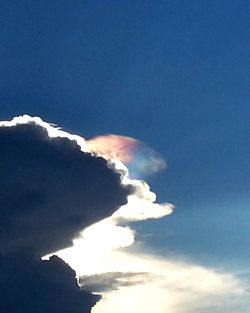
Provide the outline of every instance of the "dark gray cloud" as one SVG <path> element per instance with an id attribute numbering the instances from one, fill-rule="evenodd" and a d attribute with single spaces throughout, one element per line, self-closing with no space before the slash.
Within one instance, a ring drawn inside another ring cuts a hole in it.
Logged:
<path id="1" fill-rule="evenodd" d="M 120 205 L 125 204 L 130 190 L 121 185 L 120 175 L 114 170 L 109 168 L 106 161 L 102 158 L 93 156 L 82 151 L 76 142 L 67 138 L 49 138 L 46 128 L 34 123 L 28 123 L 9 127 L 0 127 L 0 144 L 1 148 L 0 161 L 0 250 L 2 254 L 6 254 L 26 250 L 40 256 L 70 245 L 73 237 L 85 227 L 113 213 Z"/>
<path id="2" fill-rule="evenodd" d="M 130 186 L 124 187 L 121 183 L 120 174 L 114 169 L 110 168 L 106 160 L 100 157 L 96 157 L 83 151 L 75 137 L 62 132 L 54 137 L 49 132 L 53 131 L 52 127 L 39 119 L 35 119 L 25 116 L 20 123 L 0 123 L 0 145 L 1 149 L 0 160 L 0 304 L 0 312 L 17 313 L 89 313 L 93 305 L 99 300 L 100 296 L 94 295 L 89 292 L 80 290 L 75 278 L 76 274 L 70 267 L 57 257 L 53 257 L 47 261 L 43 261 L 39 258 L 44 255 L 69 246 L 73 238 L 84 228 L 110 215 L 119 207 L 127 202 L 127 196 L 132 190 Z"/>
<path id="3" fill-rule="evenodd" d="M 22 255 L 14 256 L 0 257 L 0 312 L 13 313 L 90 313 L 92 307 L 100 298 L 100 296 L 92 294 L 86 291 L 81 291 L 78 286 L 75 277 L 75 272 L 58 257 L 54 256 L 47 261 L 38 260 Z"/>
<path id="4" fill-rule="evenodd" d="M 150 281 L 154 275 L 146 272 L 105 272 L 107 273 L 96 274 L 94 275 L 82 276 L 79 278 L 79 282 L 83 290 L 88 290 L 92 292 L 104 292 L 118 289 L 121 287 L 132 286 Z"/>

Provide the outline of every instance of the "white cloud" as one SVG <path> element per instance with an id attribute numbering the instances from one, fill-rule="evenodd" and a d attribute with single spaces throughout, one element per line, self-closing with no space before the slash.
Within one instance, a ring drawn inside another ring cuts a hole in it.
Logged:
<path id="1" fill-rule="evenodd" d="M 127 168 L 118 160 L 111 160 L 106 156 L 110 167 L 123 174 L 122 179 L 122 185 L 132 185 L 134 189 L 133 195 L 128 196 L 128 203 L 119 208 L 112 216 L 83 230 L 78 238 L 73 239 L 74 245 L 57 253 L 76 270 L 78 276 L 87 275 L 91 276 L 97 274 L 117 272 L 124 273 L 122 280 L 126 279 L 126 273 L 129 273 L 130 281 L 127 286 L 124 280 L 120 287 L 104 292 L 102 300 L 93 308 L 92 313 L 108 313 L 112 312 L 121 313 L 136 313 L 140 312 L 147 313 L 211 313 L 232 313 L 239 312 L 248 313 L 246 285 L 242 281 L 232 274 L 203 267 L 184 261 L 165 260 L 151 255 L 137 253 L 135 249 L 130 250 L 130 246 L 135 243 L 135 231 L 130 228 L 129 223 L 133 221 L 137 221 L 155 218 L 161 218 L 172 213 L 174 206 L 168 203 L 160 204 L 156 203 L 156 195 L 144 181 L 130 179 Z M 46 123 L 46 127 L 51 137 L 65 137 L 76 140 L 84 151 L 89 151 L 89 147 L 83 138 L 66 133 Z M 32 118 L 25 116 L 14 120 L 10 123 L 20 123 L 24 120 L 34 121 L 38 124 L 44 122 L 38 118 Z M 132 273 L 143 273 L 143 284 L 140 279 L 134 282 Z"/>
<path id="2" fill-rule="evenodd" d="M 200 266 L 184 261 L 166 260 L 150 255 L 131 252 L 115 251 L 98 251 L 94 258 L 93 254 L 89 259 L 87 253 L 84 253 L 83 247 L 77 245 L 60 253 L 60 256 L 64 258 L 76 270 L 78 275 L 93 275 L 97 273 L 106 273 L 115 272 L 128 273 L 130 280 L 132 279 L 130 273 L 143 273 L 144 279 L 142 283 L 139 279 L 138 284 L 132 282 L 126 286 L 122 282 L 120 288 L 109 291 L 103 293 L 103 299 L 93 308 L 92 313 L 106 313 L 110 312 L 123 313 L 127 312 L 134 313 L 140 312 L 149 313 L 155 312 L 160 313 L 198 313 L 209 312 L 218 313 L 235 312 L 235 307 L 242 307 L 241 312 L 249 312 L 244 307 L 247 303 L 247 287 L 243 282 L 233 275 L 229 273 Z M 148 273 L 148 280 L 145 274 Z"/>
<path id="3" fill-rule="evenodd" d="M 78 276 L 89 275 L 90 279 L 92 275 L 106 273 L 124 273 L 123 280 L 118 289 L 102 291 L 103 299 L 92 309 L 92 313 L 108 313 L 112 312 L 121 313 L 136 313 L 140 312 L 147 313 L 203 313 L 207 312 L 218 313 L 235 313 L 236 308 L 242 307 L 241 313 L 248 313 L 244 306 L 247 302 L 247 286 L 235 276 L 229 273 L 204 267 L 184 261 L 168 260 L 151 255 L 138 253 L 135 249 L 120 249 L 131 246 L 134 242 L 134 231 L 127 227 L 120 227 L 119 222 L 125 224 L 131 221 L 152 218 L 159 218 L 172 212 L 172 205 L 164 207 L 152 201 L 156 200 L 155 194 L 151 192 L 146 184 L 137 182 L 140 187 L 139 197 L 135 195 L 130 198 L 127 204 L 114 213 L 111 217 L 91 226 L 82 232 L 82 237 L 75 240 L 73 247 L 59 252 L 59 256 L 68 262 L 76 271 Z M 133 280 L 131 273 L 143 273 L 144 281 Z M 127 272 L 130 283 L 123 284 Z"/>
<path id="4" fill-rule="evenodd" d="M 78 237 L 73 240 L 74 246 L 77 249 L 67 249 L 58 253 L 63 258 L 65 258 L 65 253 L 70 255 L 75 253 L 79 253 L 83 252 L 85 255 L 84 261 L 85 265 L 85 271 L 92 273 L 96 273 L 101 272 L 102 265 L 100 263 L 96 263 L 96 259 L 103 259 L 104 255 L 111 255 L 114 250 L 131 246 L 135 241 L 135 231 L 129 227 L 129 223 L 133 221 L 140 221 L 155 218 L 155 219 L 164 217 L 172 213 L 174 206 L 168 203 L 162 204 L 156 203 L 156 194 L 151 191 L 149 186 L 144 181 L 134 180 L 130 179 L 127 173 L 125 172 L 121 183 L 124 185 L 131 185 L 134 189 L 133 195 L 129 195 L 127 203 L 119 208 L 113 215 L 99 222 L 84 229 Z M 70 259 L 78 260 L 80 256 L 70 257 Z"/>
<path id="5" fill-rule="evenodd" d="M 129 184 L 133 186 L 135 190 L 132 196 L 128 196 L 128 203 L 122 206 L 111 216 L 95 224 L 88 227 L 82 231 L 79 237 L 73 240 L 74 247 L 58 252 L 58 255 L 70 262 L 73 267 L 76 271 L 79 270 L 79 266 L 72 263 L 81 259 L 81 253 L 84 253 L 84 268 L 85 272 L 79 274 L 93 274 L 102 272 L 106 257 L 110 258 L 107 264 L 113 264 L 112 260 L 114 256 L 113 252 L 120 248 L 128 247 L 134 244 L 135 240 L 135 231 L 129 227 L 129 222 L 145 220 L 155 218 L 161 218 L 170 214 L 173 212 L 173 205 L 169 204 L 160 204 L 156 203 L 156 196 L 145 182 L 137 180 L 131 180 L 126 174 L 121 182 L 125 185 Z"/>

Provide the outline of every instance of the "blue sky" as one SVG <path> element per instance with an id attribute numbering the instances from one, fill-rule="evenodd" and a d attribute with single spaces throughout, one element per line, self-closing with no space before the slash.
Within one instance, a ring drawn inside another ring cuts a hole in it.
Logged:
<path id="1" fill-rule="evenodd" d="M 168 170 L 148 179 L 152 188 L 157 194 L 160 201 L 168 201 L 175 204 L 176 210 L 168 219 L 142 222 L 135 225 L 141 239 L 148 237 L 144 249 L 170 257 L 182 255 L 201 264 L 237 271 L 248 267 L 250 256 L 248 251 L 250 218 L 249 205 L 250 171 L 249 160 L 250 146 L 248 138 L 250 129 L 249 123 L 250 111 L 250 42 L 249 38 L 250 22 L 250 5 L 248 1 L 204 1 L 78 1 L 1 1 L 0 14 L 1 61 L 0 66 L 0 118 L 5 120 L 24 113 L 40 116 L 47 121 L 57 123 L 65 129 L 88 138 L 102 134 L 113 133 L 131 136 L 144 141 L 161 153 L 168 161 Z"/>

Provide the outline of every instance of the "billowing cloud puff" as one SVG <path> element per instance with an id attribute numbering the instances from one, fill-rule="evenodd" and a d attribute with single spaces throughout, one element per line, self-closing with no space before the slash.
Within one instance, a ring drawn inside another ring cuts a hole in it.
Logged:
<path id="1" fill-rule="evenodd" d="M 105 262 L 107 256 L 110 257 L 109 263 L 113 264 L 115 252 L 121 248 L 131 247 L 135 242 L 136 233 L 131 227 L 131 222 L 161 218 L 172 213 L 174 207 L 172 204 L 166 203 L 160 204 L 156 202 L 156 196 L 145 182 L 137 180 L 132 180 L 125 175 L 122 181 L 124 185 L 129 184 L 133 186 L 133 194 L 128 196 L 127 204 L 123 205 L 111 216 L 88 227 L 82 231 L 78 237 L 73 240 L 73 246 L 57 252 L 57 255 L 61 257 L 65 260 L 70 263 L 73 268 L 77 270 L 77 275 L 86 274 L 93 274 L 102 273 Z M 119 258 L 118 267 L 121 260 Z M 83 272 L 78 270 L 83 268 Z M 119 270 L 123 271 L 124 267 Z"/>
<path id="2" fill-rule="evenodd" d="M 76 279 L 76 274 L 66 263 L 54 256 L 45 262 L 39 259 L 43 255 L 71 245 L 72 241 L 85 227 L 111 215 L 122 205 L 126 204 L 128 195 L 134 190 L 129 183 L 122 184 L 124 168 L 117 170 L 115 164 L 108 161 L 101 157 L 94 156 L 90 151 L 83 138 L 68 133 L 35 117 L 25 115 L 8 122 L 0 122 L 0 143 L 1 147 L 0 162 L 0 262 L 0 312 L 25 313 L 90 313 L 91 308 L 101 297 L 79 289 Z"/>
<path id="3" fill-rule="evenodd" d="M 89 273 L 93 275 L 86 286 L 94 290 L 93 276 L 97 287 L 99 281 L 99 290 L 109 279 L 110 289 L 139 284 L 149 279 L 150 273 L 129 273 L 129 268 L 124 275 L 120 272 L 97 277 L 98 271 L 102 271 L 99 263 L 106 254 L 112 254 L 114 250 L 132 245 L 135 240 L 135 232 L 129 226 L 130 222 L 162 217 L 172 213 L 174 207 L 169 203 L 161 204 L 156 203 L 156 196 L 145 182 L 131 179 L 124 164 L 107 154 L 101 155 L 81 137 L 69 134 L 56 127 L 37 118 L 22 116 L 7 122 L 0 123 L 0 142 L 1 146 L 0 165 L 1 174 L 0 187 L 0 254 L 2 258 L 2 292 L 0 300 L 5 311 L 13 311 L 12 304 L 24 309 L 14 313 L 28 312 L 33 304 L 37 313 L 43 312 L 47 302 L 46 312 L 61 313 L 81 313 L 89 312 L 90 308 L 99 298 L 90 294 L 80 294 L 72 270 L 58 259 L 54 257 L 48 261 L 42 261 L 36 258 L 71 245 L 73 239 L 74 247 L 57 253 L 65 259 L 65 252 L 70 251 L 70 265 L 75 246 L 85 254 L 82 271 L 76 274 Z M 19 296 L 13 300 L 8 281 L 13 281 L 12 272 L 15 277 L 18 288 L 25 279 L 25 287 Z M 39 294 L 37 282 L 40 282 L 45 291 Z M 67 305 L 63 305 L 67 294 L 69 298 Z M 22 303 L 28 297 L 28 308 Z M 52 292 L 60 297 L 53 297 Z M 82 260 L 78 256 L 75 261 Z M 32 292 L 36 295 L 31 299 Z"/>
<path id="4" fill-rule="evenodd" d="M 156 196 L 145 182 L 131 179 L 125 166 L 108 153 L 98 156 L 101 152 L 95 151 L 96 140 L 92 146 L 81 137 L 69 134 L 52 125 L 45 123 L 41 119 L 24 116 L 0 124 L 0 142 L 1 146 L 0 165 L 1 174 L 0 189 L 0 311 L 18 313 L 88 313 L 100 297 L 80 290 L 75 278 L 76 273 L 84 289 L 102 293 L 103 299 L 93 308 L 92 313 L 128 312 L 189 313 L 205 311 L 217 312 L 222 306 L 225 312 L 248 312 L 246 293 L 247 286 L 234 275 L 178 260 L 164 260 L 148 254 L 140 254 L 135 247 L 128 249 L 135 241 L 135 232 L 131 227 L 131 222 L 166 216 L 172 213 L 173 205 L 166 203 L 160 204 L 156 202 Z M 38 257 L 70 245 L 73 239 L 74 246 L 60 251 L 58 255 L 68 262 L 76 272 L 56 256 L 42 262 Z M 115 156 L 120 156 L 121 148 Z M 100 138 L 102 142 L 108 138 Z M 244 306 L 239 305 L 244 300 Z"/>
<path id="5" fill-rule="evenodd" d="M 85 141 L 81 137 L 68 134 L 51 125 L 44 122 L 40 119 L 25 116 L 17 118 L 10 122 L 1 122 L 0 127 L 0 143 L 1 147 L 0 162 L 0 171 L 1 175 L 0 184 L 0 250 L 3 254 L 26 250 L 41 256 L 47 253 L 69 246 L 80 230 L 110 215 L 127 202 L 127 197 L 131 190 L 129 185 L 122 185 L 120 173 L 109 167 L 107 160 L 88 153 Z"/>
<path id="6" fill-rule="evenodd" d="M 112 251 L 122 248 L 128 247 L 134 244 L 135 240 L 135 232 L 131 227 L 131 222 L 140 221 L 150 219 L 157 219 L 172 214 L 174 207 L 171 203 L 157 203 L 157 198 L 155 193 L 151 191 L 149 185 L 144 181 L 136 179 L 131 179 L 123 164 L 113 159 L 113 155 L 109 155 L 105 154 L 104 157 L 110 162 L 115 161 L 114 166 L 116 170 L 120 170 L 123 172 L 122 179 L 122 184 L 131 188 L 133 192 L 127 196 L 127 203 L 123 205 L 109 217 L 102 220 L 84 229 L 77 238 L 73 240 L 74 247 L 59 251 L 56 253 L 61 257 L 71 264 L 74 268 L 78 268 L 77 261 L 81 259 L 82 264 L 84 264 L 84 273 L 95 274 L 101 272 L 103 256 L 110 253 L 112 255 Z M 81 254 L 84 255 L 84 260 L 82 260 Z"/>

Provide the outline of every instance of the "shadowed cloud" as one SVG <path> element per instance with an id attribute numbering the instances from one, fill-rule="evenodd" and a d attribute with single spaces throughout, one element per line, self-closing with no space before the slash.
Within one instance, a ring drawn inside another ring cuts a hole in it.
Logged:
<path id="1" fill-rule="evenodd" d="M 41 256 L 47 253 L 69 246 L 72 238 L 76 237 L 79 231 L 97 221 L 112 214 L 120 206 L 126 203 L 130 188 L 122 186 L 120 175 L 108 167 L 106 160 L 81 151 L 76 142 L 66 138 L 50 138 L 46 129 L 34 123 L 30 123 L 10 127 L 0 127 L 0 142 L 1 146 L 0 163 L 1 178 L 0 183 L 0 210 L 1 214 L 0 227 L 0 248 L 2 253 L 6 253 L 25 249 Z"/>
<path id="2" fill-rule="evenodd" d="M 69 134 L 37 118 L 22 116 L 7 122 L 0 122 L 0 143 L 1 147 L 0 164 L 0 312 L 17 313 L 88 313 L 100 297 L 89 292 L 80 290 L 76 280 L 76 273 L 63 261 L 55 255 L 45 262 L 40 259 L 43 255 L 71 245 L 73 239 L 77 237 L 84 228 L 102 219 L 111 215 L 122 205 L 127 204 L 127 197 L 132 191 L 132 187 L 128 183 L 125 187 L 122 183 L 121 171 L 116 171 L 114 165 L 110 165 L 106 159 L 94 156 L 88 152 L 83 138 Z"/>
<path id="3" fill-rule="evenodd" d="M 25 313 L 89 313 L 92 307 L 100 298 L 100 296 L 94 295 L 86 291 L 81 291 L 78 286 L 75 277 L 75 272 L 65 263 L 59 258 L 54 256 L 47 261 L 38 260 L 28 257 L 19 255 L 14 257 L 11 256 L 0 258 L 0 312 Z"/>
<path id="4" fill-rule="evenodd" d="M 94 274 L 96 275 L 80 276 L 79 281 L 83 290 L 86 290 L 94 292 L 105 292 L 118 289 L 121 287 L 127 287 L 136 285 L 144 283 L 151 280 L 153 276 L 149 273 L 145 272 L 106 272 L 108 273 Z"/>

